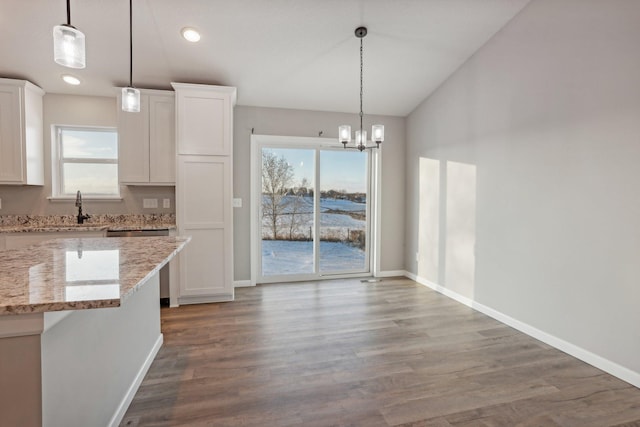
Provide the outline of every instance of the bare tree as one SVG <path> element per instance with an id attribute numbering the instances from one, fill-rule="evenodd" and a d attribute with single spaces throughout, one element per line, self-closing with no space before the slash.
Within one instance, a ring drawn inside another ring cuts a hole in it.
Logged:
<path id="1" fill-rule="evenodd" d="M 289 208 L 290 219 L 289 228 L 289 240 L 293 240 L 293 235 L 294 231 L 296 231 L 300 224 L 302 219 L 300 215 L 305 205 L 304 196 L 307 192 L 308 181 L 307 178 L 303 178 L 299 186 L 293 190 L 293 193 L 290 199 Z"/>
<path id="2" fill-rule="evenodd" d="M 267 217 L 272 231 L 273 239 L 278 239 L 278 218 L 285 213 L 287 207 L 286 190 L 293 180 L 293 167 L 289 164 L 284 156 L 277 157 L 274 153 L 267 151 L 263 151 L 262 158 L 262 211 L 263 217 Z"/>

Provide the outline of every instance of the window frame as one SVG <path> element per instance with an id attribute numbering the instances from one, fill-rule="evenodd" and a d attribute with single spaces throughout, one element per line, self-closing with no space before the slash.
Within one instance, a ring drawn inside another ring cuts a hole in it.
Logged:
<path id="1" fill-rule="evenodd" d="M 115 159 L 107 158 L 85 158 L 63 157 L 63 141 L 62 134 L 64 130 L 71 130 L 93 132 L 113 132 L 118 140 L 118 127 L 98 126 L 55 125 L 52 125 L 52 139 L 54 142 L 52 145 L 52 195 L 49 199 L 56 200 L 75 200 L 76 194 L 64 193 L 64 164 L 115 164 L 118 170 L 116 178 L 117 180 L 116 193 L 104 194 L 82 192 L 83 198 L 94 200 L 104 200 L 109 201 L 118 200 L 122 200 L 120 189 L 119 172 L 119 150 Z"/>
<path id="2" fill-rule="evenodd" d="M 289 282 L 303 280 L 321 280 L 342 278 L 378 276 L 380 271 L 380 185 L 381 179 L 379 150 L 369 150 L 367 172 L 368 177 L 367 240 L 366 271 L 336 272 L 323 272 L 319 270 L 313 274 L 285 275 L 278 275 L 262 276 L 262 257 L 260 239 L 262 225 L 261 218 L 261 204 L 257 201 L 262 191 L 261 178 L 261 161 L 263 148 L 311 148 L 317 150 L 316 162 L 319 162 L 319 152 L 323 150 L 344 150 L 343 146 L 334 138 L 278 136 L 270 135 L 251 135 L 250 152 L 251 192 L 250 225 L 251 240 L 250 244 L 251 278 L 251 285 L 263 283 Z M 318 215 L 320 211 L 319 200 L 320 192 L 319 188 L 314 190 L 317 197 L 314 214 Z M 319 163 L 316 163 L 315 183 L 320 183 L 319 168 Z M 315 263 L 319 261 L 316 257 L 316 250 L 314 255 Z"/>

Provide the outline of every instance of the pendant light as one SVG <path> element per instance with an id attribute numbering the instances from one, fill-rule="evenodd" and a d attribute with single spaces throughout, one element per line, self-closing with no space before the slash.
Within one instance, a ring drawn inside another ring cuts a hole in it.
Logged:
<path id="1" fill-rule="evenodd" d="M 132 63 L 133 59 L 132 25 L 132 0 L 129 0 L 130 12 L 130 50 L 129 85 L 128 87 L 122 88 L 121 99 L 122 104 L 121 105 L 123 111 L 128 112 L 140 112 L 140 91 L 133 87 L 132 78 L 132 73 L 133 67 Z"/>
<path id="2" fill-rule="evenodd" d="M 82 69 L 86 67 L 85 46 L 85 35 L 80 31 L 71 25 L 70 10 L 70 0 L 66 0 L 67 10 L 67 23 L 55 26 L 53 29 L 54 53 L 54 61 L 60 65 L 76 69 Z"/>
<path id="3" fill-rule="evenodd" d="M 384 125 L 373 125 L 371 134 L 372 140 L 377 145 L 371 146 L 367 146 L 367 132 L 363 128 L 363 39 L 367 34 L 367 27 L 358 27 L 355 31 L 355 36 L 360 39 L 360 112 L 359 110 L 360 125 L 359 130 L 356 130 L 355 135 L 355 147 L 347 146 L 351 141 L 351 126 L 347 125 L 341 125 L 338 129 L 338 135 L 339 141 L 343 144 L 344 148 L 356 148 L 360 151 L 369 148 L 379 148 L 380 144 L 384 141 Z"/>

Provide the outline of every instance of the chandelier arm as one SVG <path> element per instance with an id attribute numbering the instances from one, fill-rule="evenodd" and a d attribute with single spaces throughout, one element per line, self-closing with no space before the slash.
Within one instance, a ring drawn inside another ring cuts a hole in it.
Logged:
<path id="1" fill-rule="evenodd" d="M 357 150 L 362 151 L 366 150 L 379 149 L 380 145 L 379 144 L 373 145 L 367 145 L 365 144 L 361 146 L 358 146 L 344 145 L 344 149 L 349 150 Z"/>

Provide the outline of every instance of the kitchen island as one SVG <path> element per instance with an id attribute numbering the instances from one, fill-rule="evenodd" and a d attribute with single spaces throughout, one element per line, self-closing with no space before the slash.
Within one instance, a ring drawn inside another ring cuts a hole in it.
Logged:
<path id="1" fill-rule="evenodd" d="M 27 248 L 0 251 L 0 403 L 0 424 L 26 426 L 90 426 L 117 425 L 161 345 L 159 298 L 159 270 L 187 244 L 190 238 L 174 237 L 149 237 L 144 239 L 122 238 L 91 238 L 53 239 Z"/>

